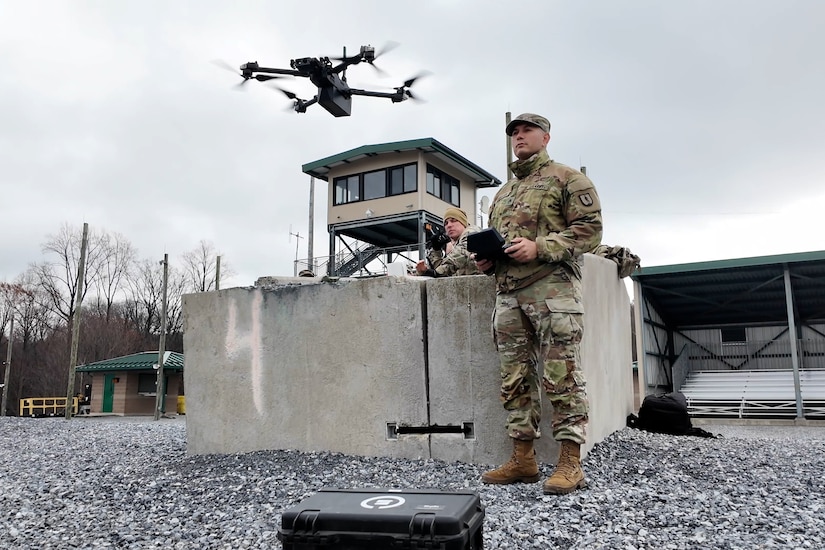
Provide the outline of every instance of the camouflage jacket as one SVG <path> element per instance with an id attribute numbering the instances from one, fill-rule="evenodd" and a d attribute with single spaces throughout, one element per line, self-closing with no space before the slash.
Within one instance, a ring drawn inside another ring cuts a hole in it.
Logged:
<path id="1" fill-rule="evenodd" d="M 525 264 L 506 259 L 496 261 L 495 275 L 498 292 L 509 292 L 523 288 L 555 272 L 564 280 L 581 280 L 581 256 L 600 244 L 602 235 L 602 221 L 600 201 L 593 183 L 579 171 L 552 161 L 544 148 L 529 159 L 515 161 L 509 165 L 515 176 L 498 191 L 490 207 L 489 225 L 497 229 L 508 243 L 519 236 L 536 241 L 538 258 Z"/>
<path id="2" fill-rule="evenodd" d="M 640 268 L 640 257 L 632 253 L 629 248 L 618 246 L 600 245 L 593 250 L 592 254 L 614 261 L 618 267 L 617 271 L 619 278 L 624 278 L 630 275 Z"/>
<path id="3" fill-rule="evenodd" d="M 445 256 L 443 251 L 439 249 L 433 249 L 428 251 L 427 258 L 437 277 L 468 275 L 480 274 L 480 272 L 466 247 L 467 245 L 467 235 L 479 231 L 478 226 L 470 225 L 462 232 L 457 241 L 453 243 L 453 249 Z"/>

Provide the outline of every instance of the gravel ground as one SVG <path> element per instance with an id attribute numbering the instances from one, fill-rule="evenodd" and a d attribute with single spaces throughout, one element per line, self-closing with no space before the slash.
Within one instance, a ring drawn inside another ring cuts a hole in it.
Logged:
<path id="1" fill-rule="evenodd" d="M 0 417 L 0 548 L 28 549 L 145 548 L 198 549 L 282 548 L 277 536 L 282 511 L 325 487 L 354 488 L 429 488 L 478 491 L 485 509 L 484 548 L 724 549 L 789 548 L 825 549 L 825 428 L 796 427 L 702 426 L 722 438 L 673 437 L 624 428 L 594 448 L 584 462 L 589 488 L 566 496 L 541 496 L 540 484 L 486 487 L 477 481 L 485 466 L 435 461 L 352 457 L 339 454 L 272 451 L 233 455 L 188 456 L 185 451 L 185 419 L 117 418 L 36 419 Z"/>

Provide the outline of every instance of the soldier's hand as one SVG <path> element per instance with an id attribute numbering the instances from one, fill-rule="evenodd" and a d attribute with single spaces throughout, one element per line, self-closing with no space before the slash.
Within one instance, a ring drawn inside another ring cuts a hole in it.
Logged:
<path id="1" fill-rule="evenodd" d="M 427 269 L 427 265 L 425 261 L 421 259 L 416 265 L 416 272 L 420 275 L 422 275 Z"/>
<path id="2" fill-rule="evenodd" d="M 494 270 L 495 266 L 495 262 L 485 259 L 474 259 L 478 268 L 482 273 L 489 274 Z"/>
<path id="3" fill-rule="evenodd" d="M 520 263 L 528 263 L 536 259 L 538 255 L 537 250 L 537 246 L 535 242 L 529 239 L 521 237 L 516 237 L 511 242 L 511 246 L 503 251 L 514 260 Z"/>

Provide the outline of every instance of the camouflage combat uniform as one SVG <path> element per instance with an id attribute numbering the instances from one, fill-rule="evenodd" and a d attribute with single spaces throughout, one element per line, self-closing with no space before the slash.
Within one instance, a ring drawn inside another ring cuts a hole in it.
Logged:
<path id="1" fill-rule="evenodd" d="M 443 251 L 439 249 L 432 249 L 428 251 L 427 259 L 434 272 L 436 277 L 442 277 L 466 275 L 474 275 L 480 273 L 475 262 L 470 256 L 471 253 L 467 250 L 467 236 L 480 230 L 477 226 L 469 225 L 462 233 L 454 244 L 452 250 L 445 256 Z"/>
<path id="2" fill-rule="evenodd" d="M 599 198 L 591 181 L 580 172 L 551 160 L 543 148 L 530 158 L 513 162 L 510 167 L 515 176 L 498 191 L 490 207 L 490 226 L 496 228 L 508 243 L 518 236 L 536 241 L 538 258 L 526 264 L 506 259 L 497 261 L 495 268 L 497 292 L 493 321 L 493 332 L 501 363 L 501 400 L 508 413 L 507 425 L 508 433 L 514 439 L 531 440 L 540 436 L 541 405 L 538 376 L 553 408 L 552 426 L 554 439 L 584 443 L 588 412 L 584 378 L 580 366 L 580 343 L 583 331 L 582 281 L 581 276 L 582 255 L 601 243 L 602 221 Z"/>

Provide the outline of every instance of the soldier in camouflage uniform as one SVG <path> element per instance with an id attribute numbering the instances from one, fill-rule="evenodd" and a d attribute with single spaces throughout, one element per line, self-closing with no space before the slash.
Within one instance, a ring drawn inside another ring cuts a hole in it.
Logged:
<path id="1" fill-rule="evenodd" d="M 501 400 L 508 413 L 507 428 L 514 445 L 513 457 L 501 467 L 484 473 L 481 479 L 486 483 L 536 482 L 540 477 L 532 442 L 539 437 L 541 413 L 539 380 L 553 408 L 552 426 L 554 438 L 562 443 L 559 462 L 542 489 L 547 494 L 564 494 L 585 486 L 580 460 L 580 447 L 585 441 L 588 407 L 579 353 L 583 331 L 582 278 L 582 255 L 601 244 L 602 220 L 599 198 L 591 181 L 581 172 L 550 160 L 546 148 L 550 135 L 550 123 L 545 117 L 526 112 L 512 120 L 506 127 L 517 160 L 510 165 L 514 177 L 499 190 L 491 204 L 489 224 L 498 230 L 510 246 L 505 249 L 506 257 L 493 262 L 479 260 L 478 265 L 483 272 L 495 269 L 497 293 L 493 322 L 493 331 L 501 365 Z"/>
<path id="2" fill-rule="evenodd" d="M 424 260 L 418 262 L 416 269 L 419 275 L 438 277 L 479 274 L 477 266 L 466 246 L 467 235 L 479 231 L 479 228 L 473 225 L 469 225 L 466 213 L 459 208 L 451 207 L 445 211 L 444 220 L 445 232 L 451 241 L 447 246 L 446 256 L 442 248 L 432 247 L 428 250 L 427 258 L 430 268 Z"/>

